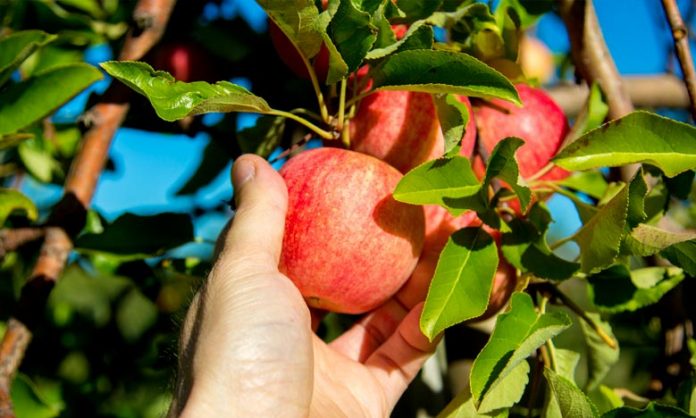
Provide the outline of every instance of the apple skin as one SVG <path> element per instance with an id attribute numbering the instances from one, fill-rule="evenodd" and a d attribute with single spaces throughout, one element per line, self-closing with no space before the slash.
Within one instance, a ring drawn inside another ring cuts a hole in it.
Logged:
<path id="1" fill-rule="evenodd" d="M 424 215 L 421 207 L 397 202 L 392 197 L 392 193 L 402 176 L 396 169 L 370 156 L 338 148 L 320 148 L 304 152 L 289 160 L 280 170 L 288 188 L 288 209 L 279 269 L 293 281 L 311 307 L 344 313 L 357 314 L 372 310 L 396 293 L 412 273 L 422 249 L 424 238 Z"/>
<path id="2" fill-rule="evenodd" d="M 523 84 L 517 84 L 516 88 L 523 104 L 521 108 L 503 100 L 495 99 L 475 110 L 475 119 L 478 130 L 479 144 L 489 156 L 496 144 L 506 137 L 518 137 L 526 142 L 516 152 L 520 174 L 524 178 L 531 177 L 547 164 L 556 154 L 569 131 L 568 121 L 560 107 L 542 90 Z M 570 173 L 558 167 L 554 167 L 550 172 L 540 178 L 546 180 L 557 180 L 567 177 Z"/>
<path id="3" fill-rule="evenodd" d="M 525 76 L 531 79 L 536 79 L 542 84 L 549 82 L 555 73 L 555 65 L 553 55 L 547 46 L 537 38 L 529 36 L 522 37 L 519 47 L 518 60 Z"/>
<path id="4" fill-rule="evenodd" d="M 427 93 L 385 90 L 371 94 L 361 101 L 357 112 L 350 122 L 351 149 L 374 156 L 388 163 L 404 173 L 427 161 L 440 157 L 444 151 L 444 140 L 438 118 L 436 108 L 431 95 Z M 459 95 L 458 99 L 469 108 L 470 116 L 462 142 L 461 155 L 469 157 L 473 152 L 476 135 L 476 125 L 468 98 Z"/>
<path id="5" fill-rule="evenodd" d="M 168 71 L 175 79 L 186 82 L 199 81 L 204 81 L 213 82 L 219 79 L 215 67 L 214 60 L 201 46 L 191 42 L 171 42 L 159 45 L 148 60 L 156 70 Z"/>

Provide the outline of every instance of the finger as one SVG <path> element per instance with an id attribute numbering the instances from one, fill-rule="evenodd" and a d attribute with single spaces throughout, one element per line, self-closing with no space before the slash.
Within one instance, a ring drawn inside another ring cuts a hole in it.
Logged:
<path id="1" fill-rule="evenodd" d="M 287 206 L 287 189 L 281 176 L 262 158 L 252 155 L 244 155 L 236 160 L 233 167 L 232 175 L 237 203 L 237 209 L 230 229 L 224 238 L 223 248 L 218 264 L 223 265 L 243 259 L 244 262 L 237 265 L 250 266 L 257 269 L 257 273 L 266 270 L 277 270 L 282 244 Z"/>
<path id="2" fill-rule="evenodd" d="M 424 305 L 420 304 L 411 310 L 388 340 L 368 358 L 365 364 L 384 388 L 387 403 L 391 408 L 396 403 L 428 357 L 434 352 L 439 339 L 431 342 L 422 334 L 419 328 L 419 319 Z"/>
<path id="3" fill-rule="evenodd" d="M 330 343 L 330 347 L 334 350 L 353 360 L 360 362 L 364 362 L 372 353 L 389 339 L 407 314 L 408 310 L 395 299 L 391 299 L 377 309 L 355 324 L 346 332 Z"/>

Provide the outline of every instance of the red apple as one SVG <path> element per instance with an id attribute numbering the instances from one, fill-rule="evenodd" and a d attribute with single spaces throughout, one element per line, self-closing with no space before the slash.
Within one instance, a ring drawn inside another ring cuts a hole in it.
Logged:
<path id="1" fill-rule="evenodd" d="M 357 113 L 350 123 L 351 148 L 356 151 L 374 156 L 390 164 L 404 173 L 424 162 L 440 157 L 444 151 L 444 140 L 433 100 L 431 94 L 406 91 L 379 91 L 368 96 L 360 102 Z M 476 135 L 474 116 L 468 98 L 460 95 L 459 99 L 470 109 L 470 117 L 462 143 L 461 155 L 472 156 Z"/>
<path id="2" fill-rule="evenodd" d="M 215 65 L 214 60 L 201 46 L 191 42 L 170 42 L 159 46 L 154 50 L 149 60 L 155 69 L 169 72 L 177 80 L 186 82 L 201 81 L 215 82 L 219 78 L 215 69 Z"/>
<path id="3" fill-rule="evenodd" d="M 297 76 L 304 79 L 310 79 L 309 73 L 305 65 L 299 52 L 291 41 L 273 21 L 269 21 L 269 33 L 273 44 L 278 55 L 285 65 Z M 329 59 L 329 51 L 323 43 L 318 53 L 313 59 L 313 67 L 319 82 L 324 82 L 328 73 Z"/>
<path id="4" fill-rule="evenodd" d="M 479 141 L 486 153 L 490 154 L 497 143 L 507 137 L 518 137 L 525 141 L 524 145 L 518 149 L 516 156 L 518 161 L 520 175 L 524 178 L 528 178 L 536 173 L 548 163 L 557 153 L 569 130 L 568 122 L 561 108 L 542 90 L 519 83 L 516 87 L 523 105 L 521 108 L 502 100 L 495 99 L 484 105 L 474 112 L 478 129 Z M 564 170 L 556 167 L 541 178 L 547 180 L 560 179 L 570 175 Z"/>
<path id="5" fill-rule="evenodd" d="M 422 207 L 399 203 L 392 198 L 392 193 L 402 176 L 396 169 L 370 156 L 336 148 L 319 148 L 299 154 L 283 166 L 280 171 L 287 184 L 289 199 L 283 247 L 279 267 L 296 285 L 311 307 L 339 312 L 357 314 L 374 309 L 394 294 L 412 273 L 422 249 L 424 237 L 424 217 Z"/>

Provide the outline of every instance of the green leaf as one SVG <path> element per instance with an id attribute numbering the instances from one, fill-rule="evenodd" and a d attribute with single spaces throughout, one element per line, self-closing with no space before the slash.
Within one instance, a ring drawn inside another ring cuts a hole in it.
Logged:
<path id="1" fill-rule="evenodd" d="M 552 161 L 570 171 L 583 170 L 608 166 L 615 167 L 635 163 L 648 163 L 661 169 L 669 178 L 686 171 L 696 168 L 696 127 L 644 111 L 637 111 L 608 123 L 586 134 L 561 151 Z"/>
<path id="2" fill-rule="evenodd" d="M 319 52 L 322 42 L 322 36 L 318 20 L 319 14 L 319 10 L 313 0 L 295 0 L 291 2 L 284 0 L 257 0 L 257 3 L 265 10 L 269 17 L 281 30 L 307 59 L 312 58 Z"/>
<path id="3" fill-rule="evenodd" d="M 412 204 L 437 204 L 450 209 L 453 214 L 458 214 L 464 211 L 463 209 L 449 207 L 455 199 L 470 197 L 478 194 L 481 186 L 472 169 L 468 158 L 457 156 L 428 161 L 420 165 L 409 172 L 400 180 L 394 192 L 394 198 L 399 201 Z"/>
<path id="4" fill-rule="evenodd" d="M 552 369 L 544 368 L 544 375 L 549 385 L 551 395 L 557 403 L 560 411 L 560 416 L 564 418 L 588 418 L 599 417 L 599 413 L 594 405 L 590 400 L 575 384 L 563 377 L 557 374 Z"/>
<path id="5" fill-rule="evenodd" d="M 443 0 L 397 0 L 396 3 L 397 7 L 405 14 L 405 19 L 400 20 L 407 23 L 426 18 L 433 14 L 440 6 L 443 2 Z"/>
<path id="6" fill-rule="evenodd" d="M 328 32 L 337 50 L 347 66 L 349 71 L 355 71 L 360 65 L 367 54 L 370 50 L 377 39 L 378 28 L 373 25 L 371 17 L 368 13 L 358 9 L 351 1 L 341 1 L 336 12 L 331 21 L 328 27 Z"/>
<path id="7" fill-rule="evenodd" d="M 610 411 L 601 416 L 603 418 L 692 418 L 692 416 L 680 409 L 671 406 L 661 405 L 654 402 L 650 402 L 647 407 L 641 410 L 629 407 L 624 407 Z"/>
<path id="8" fill-rule="evenodd" d="M 27 218 L 33 221 L 37 219 L 38 215 L 38 210 L 32 201 L 18 190 L 10 189 L 0 188 L 0 226 L 4 225 L 5 222 L 10 214 L 14 212 L 24 212 Z"/>
<path id="9" fill-rule="evenodd" d="M 488 342 L 473 363 L 471 374 L 471 388 L 473 397 L 479 406 L 495 386 L 518 365 L 549 339 L 557 335 L 571 325 L 571 320 L 564 312 L 551 312 L 540 314 L 536 311 L 529 295 L 522 293 L 513 293 L 510 311 L 499 315 L 495 328 Z"/>
<path id="10" fill-rule="evenodd" d="M 61 168 L 59 164 L 53 157 L 50 151 L 41 146 L 35 138 L 20 144 L 18 148 L 18 154 L 23 164 L 30 174 L 40 181 L 46 183 L 51 181 L 54 173 L 61 173 Z"/>
<path id="11" fill-rule="evenodd" d="M 630 233 L 626 238 L 625 243 L 628 249 L 634 254 L 643 257 L 654 255 L 676 244 L 683 243 L 687 241 L 696 240 L 696 233 L 690 232 L 673 232 L 665 230 L 646 224 L 638 224 Z"/>
<path id="12" fill-rule="evenodd" d="M 588 378 L 585 387 L 587 392 L 594 390 L 604 378 L 612 367 L 619 359 L 620 351 L 607 345 L 590 325 L 585 321 L 580 321 L 581 328 L 584 336 L 585 343 L 587 347 L 587 356 Z M 609 323 L 601 319 L 600 315 L 590 312 L 586 312 L 587 316 L 595 322 L 609 336 L 615 341 L 617 341 Z"/>
<path id="13" fill-rule="evenodd" d="M 397 52 L 413 49 L 431 49 L 434 41 L 434 34 L 431 26 L 427 25 L 425 21 L 418 21 L 411 25 L 408 29 L 403 38 L 388 45 L 373 49 L 364 57 L 368 60 L 373 60 L 380 59 Z M 389 34 L 394 35 L 389 25 Z"/>
<path id="14" fill-rule="evenodd" d="M 508 15 L 510 9 L 514 10 L 515 14 L 519 17 L 523 30 L 535 24 L 540 17 L 553 9 L 553 0 L 501 0 L 498 5 L 495 11 L 495 15 L 500 27 L 507 13 Z"/>
<path id="15" fill-rule="evenodd" d="M 464 228 L 451 235 L 441 253 L 425 302 L 420 321 L 420 327 L 425 336 L 432 340 L 441 332 L 448 327 L 463 321 L 479 316 L 484 313 L 487 307 L 498 262 L 498 254 L 494 240 L 481 228 Z"/>
<path id="16" fill-rule="evenodd" d="M 484 414 L 488 416 L 492 415 L 496 415 L 505 411 L 511 406 L 519 402 L 529 381 L 529 375 L 530 367 L 527 361 L 522 361 L 511 369 L 507 375 L 499 381 L 494 384 L 481 402 L 478 407 L 478 413 Z"/>
<path id="17" fill-rule="evenodd" d="M 24 133 L 19 133 L 15 134 L 1 135 L 0 138 L 0 151 L 10 148 L 15 147 L 25 141 L 34 138 L 34 134 Z"/>
<path id="18" fill-rule="evenodd" d="M 665 294 L 676 286 L 685 278 L 681 269 L 673 267 L 652 267 L 637 269 L 630 272 L 624 265 L 618 265 L 588 277 L 588 282 L 590 286 L 590 297 L 593 303 L 603 312 L 612 313 L 628 311 L 633 311 L 658 302 Z"/>
<path id="19" fill-rule="evenodd" d="M 512 189 L 519 198 L 522 211 L 525 213 L 531 199 L 531 191 L 526 185 L 519 173 L 517 162 L 515 156 L 517 149 L 523 145 L 524 141 L 518 138 L 509 137 L 497 143 L 492 152 L 487 165 L 485 178 L 483 182 L 483 188 L 487 188 L 493 178 L 497 177 L 506 182 Z"/>
<path id="20" fill-rule="evenodd" d="M 519 95 L 510 81 L 497 71 L 473 57 L 464 53 L 430 50 L 408 50 L 396 53 L 388 57 L 373 70 L 374 82 L 374 89 L 379 90 L 404 90 L 434 93 L 450 93 L 476 97 L 493 98 L 500 98 L 520 105 Z"/>
<path id="21" fill-rule="evenodd" d="M 0 93 L 0 135 L 13 133 L 48 115 L 94 82 L 102 78 L 101 72 L 92 66 L 85 64 L 72 64 L 61 67 L 54 67 L 46 71 L 37 74 L 31 78 L 10 86 Z"/>
<path id="22" fill-rule="evenodd" d="M 696 276 L 696 239 L 684 242 L 675 244 L 661 252 L 661 255 L 666 258 L 675 265 L 680 267 L 686 271 L 689 276 Z"/>
<path id="23" fill-rule="evenodd" d="M 137 289 L 133 288 L 120 300 L 116 315 L 116 324 L 121 334 L 126 341 L 133 342 L 137 340 L 149 329 L 157 322 L 158 312 L 157 306 Z"/>
<path id="24" fill-rule="evenodd" d="M 7 36 L 0 38 L 0 88 L 8 81 L 11 75 L 33 52 L 58 38 L 54 35 L 51 35 L 39 30 L 27 30 L 15 32 Z"/>
<path id="25" fill-rule="evenodd" d="M 442 153 L 448 153 L 455 147 L 460 144 L 465 132 L 465 129 L 470 118 L 469 112 L 467 106 L 457 99 L 456 95 L 448 94 L 435 94 L 433 96 L 438 116 L 445 140 L 445 148 Z"/>
<path id="26" fill-rule="evenodd" d="M 61 406 L 47 401 L 42 395 L 30 378 L 23 374 L 18 374 L 12 382 L 10 391 L 14 412 L 17 418 L 50 418 L 57 417 L 61 412 Z"/>
<path id="27" fill-rule="evenodd" d="M 168 73 L 161 71 L 156 71 L 146 63 L 129 61 L 110 61 L 100 64 L 105 71 L 139 93 L 147 97 L 159 117 L 167 121 L 173 121 L 194 115 L 215 112 L 243 112 L 268 113 L 272 111 L 266 101 L 250 92 L 244 88 L 226 81 L 221 81 L 212 85 L 206 82 L 200 81 L 189 83 L 177 81 Z"/>
<path id="28" fill-rule="evenodd" d="M 508 410 L 504 409 L 499 412 L 494 414 L 490 413 L 479 413 L 474 405 L 474 401 L 468 388 L 467 388 L 461 392 L 437 415 L 437 418 L 507 418 L 509 414 Z M 515 373 L 512 373 L 504 379 L 504 383 L 501 383 L 501 387 L 505 387 L 509 384 L 515 385 L 520 382 L 515 380 Z M 528 378 L 526 375 L 524 381 L 526 385 Z M 521 363 L 519 366 L 524 367 L 523 365 L 528 363 Z"/>
<path id="29" fill-rule="evenodd" d="M 558 182 L 559 185 L 587 194 L 587 195 L 596 199 L 600 199 L 606 192 L 608 186 L 606 181 L 601 173 L 597 171 L 587 171 L 585 172 L 580 172 L 574 173 L 570 176 Z"/>
<path id="30" fill-rule="evenodd" d="M 571 350 L 556 348 L 555 351 L 555 359 L 556 373 L 560 376 L 571 382 L 575 382 L 575 375 L 577 367 L 581 357 L 580 353 Z"/>
<path id="31" fill-rule="evenodd" d="M 592 399 L 600 412 L 601 413 L 605 413 L 611 410 L 624 406 L 624 403 L 621 397 L 617 395 L 615 391 L 609 387 L 604 385 L 600 385 L 596 391 L 590 393 L 589 395 Z"/>
<path id="32" fill-rule="evenodd" d="M 631 181 L 629 185 L 629 195 L 627 215 L 627 228 L 632 228 L 646 220 L 647 216 L 645 209 L 645 199 L 648 193 L 648 187 L 644 177 L 642 168 L 640 168 Z"/>
<path id="33" fill-rule="evenodd" d="M 582 271 L 588 273 L 596 272 L 612 264 L 618 255 L 626 221 L 628 208 L 629 188 L 624 185 L 618 193 L 589 220 L 576 234 L 574 239 L 580 247 L 580 258 Z"/>
<path id="34" fill-rule="evenodd" d="M 571 144 L 578 137 L 583 135 L 601 126 L 608 115 L 609 108 L 607 104 L 605 103 L 602 92 L 598 83 L 593 83 L 585 106 L 585 111 L 580 113 L 578 119 L 575 123 L 573 130 L 573 134 L 577 136 L 571 139 Z"/>
<path id="35" fill-rule="evenodd" d="M 184 214 L 166 213 L 149 216 L 142 216 L 126 213 L 104 227 L 104 231 L 99 234 L 86 234 L 79 237 L 76 242 L 76 250 L 83 252 L 105 252 L 123 256 L 127 258 L 142 258 L 162 254 L 164 251 L 193 240 L 193 227 L 190 217 Z"/>

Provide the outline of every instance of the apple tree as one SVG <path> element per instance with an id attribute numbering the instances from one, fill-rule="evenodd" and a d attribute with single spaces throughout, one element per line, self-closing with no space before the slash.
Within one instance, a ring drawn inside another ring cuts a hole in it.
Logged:
<path id="1" fill-rule="evenodd" d="M 403 172 L 391 195 L 399 202 L 424 208 L 424 248 L 406 286 L 418 286 L 425 302 L 419 328 L 430 339 L 445 335 L 436 363 L 451 387 L 436 395 L 411 390 L 394 415 L 415 416 L 414 408 L 441 405 L 431 414 L 443 417 L 685 417 L 696 414 L 696 342 L 693 338 L 694 309 L 689 300 L 696 271 L 696 236 L 692 206 L 696 147 L 696 130 L 692 125 L 658 114 L 647 105 L 637 110 L 605 44 L 591 0 L 500 0 L 494 5 L 472 0 L 338 0 L 256 1 L 268 17 L 269 33 L 220 21 L 192 20 L 189 16 L 207 13 L 204 6 L 166 0 L 129 2 L 57 1 L 1 4 L 0 71 L 0 247 L 0 322 L 0 416 L 157 416 L 169 398 L 161 393 L 175 362 L 161 353 L 174 348 L 176 331 L 171 318 L 180 318 L 192 293 L 202 282 L 213 257 L 179 251 L 181 245 L 193 243 L 195 218 L 209 210 L 227 213 L 227 203 L 182 213 L 124 214 L 112 220 L 89 207 L 114 134 L 121 125 L 168 132 L 205 133 L 211 138 L 197 171 L 177 193 L 190 196 L 214 179 L 239 154 L 253 151 L 277 165 L 315 146 L 349 149 L 375 157 Z M 558 73 L 586 87 L 571 121 L 544 86 L 555 67 L 551 55 L 531 55 L 528 31 L 545 14 L 556 14 L 564 21 L 573 48 Z M 696 110 L 696 81 L 684 24 L 673 1 L 662 1 L 685 77 L 678 90 L 693 92 L 685 106 Z M 62 188 L 62 198 L 42 207 L 19 188 L 24 177 Z M 580 226 L 562 238 L 550 233 L 553 224 L 567 221 L 548 203 L 560 197 L 572 204 Z M 317 332 L 328 341 L 357 319 L 350 309 L 327 314 Z M 83 91 L 91 91 L 90 107 L 77 120 L 57 121 L 54 112 Z M 84 63 L 87 48 L 104 42 L 119 52 L 115 59 L 99 60 L 100 68 Z M 253 126 L 237 130 L 238 115 L 258 114 Z M 124 355 L 139 358 L 136 370 L 125 368 Z M 106 76 L 114 81 L 99 92 L 93 86 Z M 237 81 L 242 75 L 254 81 L 252 90 Z M 218 114 L 217 122 L 202 123 L 204 114 Z M 189 40 L 181 35 L 183 27 L 194 33 Z M 147 404 L 155 395 L 160 407 Z"/>

